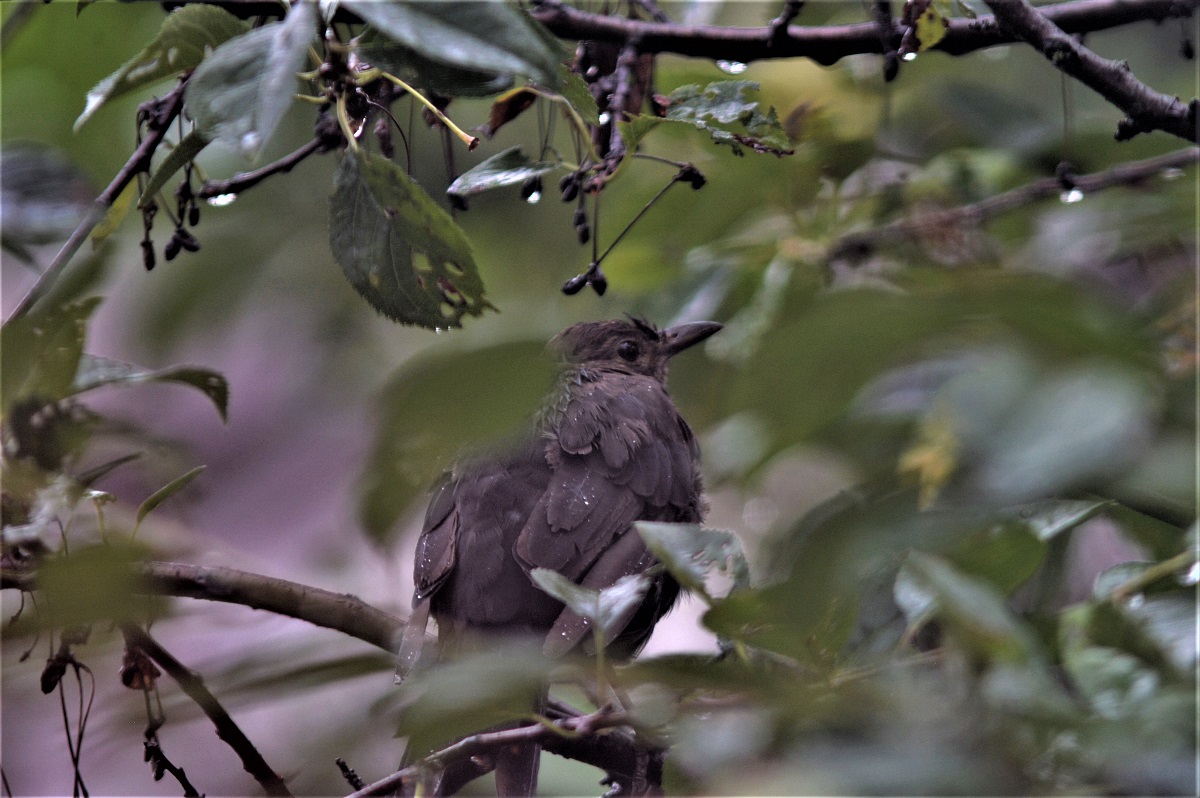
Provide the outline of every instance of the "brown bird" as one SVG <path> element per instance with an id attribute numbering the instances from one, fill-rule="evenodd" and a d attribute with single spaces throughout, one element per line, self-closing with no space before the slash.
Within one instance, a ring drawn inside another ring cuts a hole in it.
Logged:
<path id="1" fill-rule="evenodd" d="M 687 323 L 661 331 L 642 319 L 578 323 L 556 336 L 550 347 L 563 358 L 563 372 L 536 420 L 534 432 L 499 454 L 477 458 L 455 468 L 434 490 L 416 550 L 414 608 L 401 658 L 402 672 L 417 658 L 429 614 L 437 618 L 439 650 L 454 651 L 464 636 L 526 636 L 541 639 L 547 656 L 563 655 L 589 636 L 589 622 L 535 586 L 528 573 L 538 567 L 554 570 L 579 584 L 599 589 L 658 564 L 632 525 L 636 521 L 699 522 L 702 517 L 700 451 L 691 429 L 680 415 L 665 387 L 669 358 L 717 333 L 722 325 L 711 322 Z M 677 600 L 680 585 L 668 574 L 659 572 L 642 602 L 616 623 L 606 650 L 618 657 L 631 657 L 645 644 L 657 622 Z M 536 787 L 539 749 L 531 747 L 496 758 L 497 794 L 531 794 Z"/>

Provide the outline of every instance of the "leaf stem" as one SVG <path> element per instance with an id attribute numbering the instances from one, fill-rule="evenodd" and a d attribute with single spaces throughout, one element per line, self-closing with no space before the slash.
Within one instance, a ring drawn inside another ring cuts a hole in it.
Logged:
<path id="1" fill-rule="evenodd" d="M 1198 553 L 1190 549 L 1168 559 L 1155 564 L 1116 587 L 1111 594 L 1111 600 L 1116 601 L 1123 600 L 1141 591 L 1155 582 L 1178 571 L 1191 566 L 1198 561 Z"/>
<path id="2" fill-rule="evenodd" d="M 338 120 L 344 136 L 352 148 L 356 153 L 359 149 L 359 145 L 353 131 L 346 107 L 345 95 L 338 97 L 336 105 L 336 112 Z"/>
<path id="3" fill-rule="evenodd" d="M 385 78 L 408 93 L 424 105 L 435 117 L 458 137 L 470 150 L 474 150 L 479 144 L 479 139 L 463 131 L 438 108 L 421 93 L 401 79 L 391 74 L 381 70 L 371 70 L 363 73 L 359 78 L 359 83 L 364 83 L 379 77 Z"/>

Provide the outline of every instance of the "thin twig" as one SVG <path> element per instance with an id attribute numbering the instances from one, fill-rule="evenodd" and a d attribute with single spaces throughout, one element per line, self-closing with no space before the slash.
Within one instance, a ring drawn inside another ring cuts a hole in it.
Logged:
<path id="1" fill-rule="evenodd" d="M 193 700 L 213 723 L 219 738 L 226 742 L 240 758 L 245 769 L 270 796 L 290 796 L 291 794 L 283 780 L 274 772 L 224 708 L 204 685 L 199 675 L 187 668 L 138 626 L 129 623 L 121 625 L 122 632 L 128 644 L 140 649 L 176 681 L 184 692 Z"/>
<path id="2" fill-rule="evenodd" d="M 1193 567 L 1200 558 L 1200 553 L 1190 549 L 1172 557 L 1150 566 L 1112 590 L 1110 597 L 1113 601 L 1122 601 L 1140 592 L 1159 580 L 1175 573 Z"/>
<path id="3" fill-rule="evenodd" d="M 351 794 L 348 798 L 365 798 L 389 792 L 405 781 L 416 776 L 431 763 L 443 765 L 516 744 L 542 743 L 555 738 L 585 736 L 604 729 L 627 726 L 632 722 L 626 713 L 603 709 L 594 713 L 549 723 L 537 723 L 505 730 L 471 735 L 424 758 L 421 763 L 412 765 L 370 784 Z"/>
<path id="4" fill-rule="evenodd" d="M 323 144 L 322 139 L 318 137 L 311 140 L 295 151 L 274 162 L 252 171 L 237 174 L 226 180 L 207 180 L 195 194 L 200 199 L 208 199 L 213 197 L 231 194 L 237 195 L 269 177 L 275 174 L 288 172 L 307 157 L 320 150 Z"/>
<path id="5" fill-rule="evenodd" d="M 968 205 L 904 217 L 874 229 L 848 234 L 834 243 L 828 256 L 832 260 L 849 256 L 862 257 L 870 254 L 881 245 L 920 238 L 924 231 L 966 223 L 978 225 L 998 215 L 1044 199 L 1060 196 L 1063 190 L 1061 179 L 1050 176 Z M 1085 195 L 1117 186 L 1136 186 L 1169 170 L 1182 168 L 1200 162 L 1200 148 L 1190 147 L 1164 155 L 1118 165 L 1107 170 L 1073 178 L 1076 189 Z"/>
<path id="6" fill-rule="evenodd" d="M 1127 62 L 1104 59 L 1085 46 L 1024 0 L 985 0 L 994 13 L 999 24 L 1038 50 L 1057 68 L 1091 88 L 1128 115 L 1118 125 L 1116 136 L 1117 140 L 1125 140 L 1143 132 L 1162 130 L 1192 142 L 1200 142 L 1197 125 L 1197 109 L 1200 105 L 1195 98 L 1187 105 L 1178 98 L 1157 92 L 1135 78 Z"/>
<path id="7" fill-rule="evenodd" d="M 67 265 L 94 228 L 104 217 L 113 203 L 130 182 L 140 173 L 149 171 L 154 153 L 165 136 L 172 121 L 182 110 L 186 76 L 173 90 L 158 101 L 158 110 L 153 116 L 155 121 L 148 126 L 147 135 L 114 178 L 95 200 L 90 211 L 80 222 L 35 284 L 22 299 L 8 320 L 20 318 L 27 314 L 37 302 L 47 295 L 64 271 Z"/>

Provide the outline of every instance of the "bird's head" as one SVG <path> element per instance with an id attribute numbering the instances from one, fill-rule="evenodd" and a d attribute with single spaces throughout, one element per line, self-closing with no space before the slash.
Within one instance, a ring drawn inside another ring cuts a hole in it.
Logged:
<path id="1" fill-rule="evenodd" d="M 560 356 L 569 368 L 590 368 L 650 376 L 661 380 L 665 379 L 669 358 L 706 339 L 721 329 L 723 325 L 706 321 L 686 323 L 661 330 L 642 318 L 630 317 L 630 319 L 578 323 L 566 329 L 551 341 L 550 348 Z"/>

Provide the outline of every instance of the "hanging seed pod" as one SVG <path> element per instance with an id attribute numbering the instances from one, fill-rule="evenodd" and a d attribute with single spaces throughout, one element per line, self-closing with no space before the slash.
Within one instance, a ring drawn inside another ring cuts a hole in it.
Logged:
<path id="1" fill-rule="evenodd" d="M 563 285 L 561 289 L 564 294 L 570 296 L 579 293 L 588 282 L 588 275 L 584 273 L 575 276 L 566 281 Z"/>

